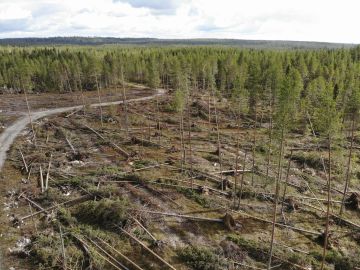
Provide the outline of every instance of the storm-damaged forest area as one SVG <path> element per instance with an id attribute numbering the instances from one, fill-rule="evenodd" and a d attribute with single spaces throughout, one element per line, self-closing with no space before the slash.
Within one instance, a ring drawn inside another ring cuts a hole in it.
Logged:
<path id="1" fill-rule="evenodd" d="M 5 47 L 0 48 L 0 143 L 10 147 L 6 154 L 0 173 L 1 218 L 0 231 L 2 262 L 8 269 L 186 269 L 204 270 L 237 269 L 322 269 L 348 270 L 360 269 L 360 47 L 346 49 L 260 50 L 213 46 L 109 46 Z M 20 132 L 12 144 L 5 139 L 14 129 Z"/>

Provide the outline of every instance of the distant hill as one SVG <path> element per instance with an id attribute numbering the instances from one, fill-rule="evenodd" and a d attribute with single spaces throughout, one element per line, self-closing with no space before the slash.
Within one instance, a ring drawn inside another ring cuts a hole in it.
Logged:
<path id="1" fill-rule="evenodd" d="M 330 49 L 343 48 L 351 48 L 357 46 L 357 44 L 335 43 L 318 42 L 296 41 L 254 40 L 228 39 L 166 39 L 144 38 L 125 38 L 103 37 L 51 37 L 47 38 L 12 38 L 0 39 L 0 45 L 21 46 L 61 45 L 119 45 L 162 46 L 190 45 L 195 46 L 207 46 L 211 45 L 240 47 L 247 48 L 253 48 L 264 49 L 268 48 L 273 49 L 315 49 L 326 48 Z"/>

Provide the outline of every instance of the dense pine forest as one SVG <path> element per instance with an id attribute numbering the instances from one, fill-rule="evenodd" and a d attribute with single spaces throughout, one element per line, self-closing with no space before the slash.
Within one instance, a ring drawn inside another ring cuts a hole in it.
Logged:
<path id="1" fill-rule="evenodd" d="M 360 104 L 360 47 L 341 49 L 264 50 L 210 46 L 183 46 L 145 47 L 108 45 L 99 47 L 75 46 L 43 47 L 1 47 L 0 52 L 0 99 L 17 97 L 26 101 L 31 127 L 9 151 L 9 160 L 1 174 L 18 188 L 10 195 L 8 182 L 1 186 L 5 202 L 20 205 L 17 216 L 12 216 L 12 229 L 0 227 L 0 231 L 28 236 L 27 244 L 9 255 L 24 258 L 19 264 L 41 269 L 169 269 L 219 270 L 224 269 L 330 269 L 341 270 L 360 269 L 360 184 L 359 124 Z M 60 115 L 32 122 L 28 99 L 44 96 L 57 98 L 60 94 L 78 99 L 80 106 Z M 110 92 L 114 90 L 123 101 L 104 108 L 83 101 L 94 92 L 100 100 Z M 140 91 L 151 91 L 155 100 L 141 100 L 137 104 L 128 102 Z M 6 235 L 6 244 L 12 246 L 13 236 Z"/>

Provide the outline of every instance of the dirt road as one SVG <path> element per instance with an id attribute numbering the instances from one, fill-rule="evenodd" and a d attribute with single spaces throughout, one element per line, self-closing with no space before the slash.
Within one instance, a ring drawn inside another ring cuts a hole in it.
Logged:
<path id="1" fill-rule="evenodd" d="M 15 139 L 19 134 L 30 122 L 29 116 L 24 114 L 21 118 L 17 120 L 3 131 L 3 132 L 0 136 L 0 173 L 4 164 L 6 157 L 7 152 Z M 32 121 L 35 121 L 41 118 L 52 115 L 70 111 L 75 110 L 81 109 L 82 107 L 81 105 L 79 106 L 65 107 L 45 110 L 32 112 L 31 117 Z M 155 94 L 150 96 L 138 98 L 128 99 L 127 102 L 133 102 L 150 100 L 165 93 L 165 89 L 157 89 Z M 90 107 L 95 107 L 115 105 L 124 103 L 122 101 L 116 101 L 110 102 L 98 103 L 90 105 Z"/>

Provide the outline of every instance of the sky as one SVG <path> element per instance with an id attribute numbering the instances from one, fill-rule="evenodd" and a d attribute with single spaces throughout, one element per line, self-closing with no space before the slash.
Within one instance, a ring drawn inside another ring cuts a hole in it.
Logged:
<path id="1" fill-rule="evenodd" d="M 319 41 L 347 43 L 360 43 L 360 18 L 358 14 L 360 6 L 360 0 L 345 0 L 339 1 L 329 0 L 163 0 L 0 0 L 0 38 L 27 37 L 78 36 L 129 37 L 175 38 L 219 38 L 242 39 Z"/>

